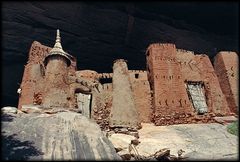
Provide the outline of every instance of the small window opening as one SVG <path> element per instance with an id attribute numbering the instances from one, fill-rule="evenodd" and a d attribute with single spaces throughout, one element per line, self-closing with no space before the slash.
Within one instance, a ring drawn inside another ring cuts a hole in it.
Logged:
<path id="1" fill-rule="evenodd" d="M 99 80 L 101 84 L 110 83 L 112 83 L 112 78 L 100 78 Z"/>
<path id="2" fill-rule="evenodd" d="M 135 74 L 135 78 L 138 79 L 139 78 L 139 74 Z"/>

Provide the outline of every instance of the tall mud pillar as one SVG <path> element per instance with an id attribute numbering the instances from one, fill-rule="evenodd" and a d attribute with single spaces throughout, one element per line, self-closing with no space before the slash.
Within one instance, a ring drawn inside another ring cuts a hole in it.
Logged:
<path id="1" fill-rule="evenodd" d="M 46 67 L 45 78 L 45 95 L 43 99 L 43 106 L 48 108 L 51 107 L 61 107 L 65 108 L 69 107 L 69 101 L 68 103 L 69 97 L 69 86 L 67 83 L 68 70 L 71 63 L 71 61 L 69 55 L 62 48 L 60 35 L 60 31 L 58 30 L 57 29 L 57 34 L 56 41 L 54 46 L 49 53 L 45 58 L 44 62 Z"/>
<path id="2" fill-rule="evenodd" d="M 114 62 L 113 69 L 113 98 L 112 109 L 110 115 L 110 127 L 114 128 L 115 127 L 139 128 L 140 124 L 140 123 L 136 107 L 135 106 L 132 89 L 131 87 L 129 74 L 128 73 L 128 68 L 126 63 L 124 59 L 119 59 Z"/>
<path id="3" fill-rule="evenodd" d="M 237 114 L 238 114 L 239 110 L 239 63 L 239 57 L 237 53 L 236 52 L 226 51 L 221 51 L 215 56 L 214 61 L 214 66 L 215 72 L 218 78 L 222 91 L 226 98 L 228 106 L 229 106 L 231 112 Z"/>

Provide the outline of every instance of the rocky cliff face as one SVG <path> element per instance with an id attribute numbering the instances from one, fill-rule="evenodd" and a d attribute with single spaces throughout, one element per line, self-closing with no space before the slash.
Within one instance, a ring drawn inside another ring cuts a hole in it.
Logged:
<path id="1" fill-rule="evenodd" d="M 143 2 L 139 3 L 133 2 L 104 2 L 99 3 L 95 2 L 16 2 L 4 2 L 2 5 L 2 38 L 3 88 L 2 105 L 17 105 L 18 97 L 16 91 L 21 80 L 24 67 L 26 63 L 29 49 L 34 40 L 38 41 L 45 45 L 50 46 L 54 46 L 55 32 L 58 27 L 61 31 L 63 48 L 78 59 L 78 69 L 91 69 L 100 72 L 111 72 L 113 60 L 120 58 L 128 60 L 128 65 L 129 69 L 145 69 L 145 50 L 150 43 L 156 42 L 175 43 L 178 48 L 182 48 L 188 50 L 192 50 L 198 53 L 206 53 L 212 58 L 217 51 L 224 50 L 238 51 L 238 14 L 238 10 L 237 3 L 187 3 L 167 3 L 153 2 L 149 3 Z"/>

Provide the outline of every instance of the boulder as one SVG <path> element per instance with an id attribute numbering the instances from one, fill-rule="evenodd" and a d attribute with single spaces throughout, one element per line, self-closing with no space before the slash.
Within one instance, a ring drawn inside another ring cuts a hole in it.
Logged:
<path id="1" fill-rule="evenodd" d="M 3 107 L 1 110 L 2 113 L 11 113 L 16 114 L 17 113 L 17 109 L 18 108 L 14 107 L 6 106 L 8 107 Z"/>
<path id="2" fill-rule="evenodd" d="M 109 138 L 109 139 L 112 143 L 114 145 L 115 149 L 120 150 L 128 150 L 129 146 L 132 143 L 130 142 L 136 138 L 134 137 L 133 136 L 119 133 L 117 134 L 112 134 Z"/>
<path id="3" fill-rule="evenodd" d="M 237 118 L 234 116 L 225 116 L 223 117 L 214 117 L 214 119 L 217 123 L 224 124 L 231 123 L 237 121 Z"/>
<path id="4" fill-rule="evenodd" d="M 36 113 L 26 114 L 23 113 L 15 115 L 7 114 L 2 114 L 2 159 L 5 160 L 121 160 L 120 156 L 116 154 L 116 152 L 112 144 L 103 133 L 96 123 L 78 113 L 72 112 L 61 112 L 54 114 L 40 114 Z"/>
<path id="5" fill-rule="evenodd" d="M 22 105 L 21 111 L 27 113 L 41 113 L 42 111 L 42 106 L 36 105 Z"/>

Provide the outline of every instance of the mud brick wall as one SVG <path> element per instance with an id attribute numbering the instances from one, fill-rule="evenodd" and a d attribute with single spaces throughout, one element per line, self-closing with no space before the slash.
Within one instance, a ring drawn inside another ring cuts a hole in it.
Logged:
<path id="1" fill-rule="evenodd" d="M 71 59 L 71 63 L 69 67 L 68 68 L 68 76 L 70 77 L 74 77 L 77 75 L 75 74 L 77 70 L 77 61 L 75 57 L 71 56 L 72 57 L 68 57 Z"/>
<path id="2" fill-rule="evenodd" d="M 185 87 L 183 78 L 181 74 L 180 65 L 176 58 L 176 48 L 174 44 L 153 44 L 148 47 L 147 54 L 147 62 L 148 66 L 147 66 L 151 87 L 153 91 L 153 102 L 154 112 L 152 117 L 156 125 L 160 125 L 166 123 L 173 122 L 175 115 L 178 119 L 178 114 L 182 114 L 181 116 L 185 117 L 185 113 L 190 113 L 192 110 L 191 104 L 187 95 Z"/>
<path id="3" fill-rule="evenodd" d="M 201 73 L 201 77 L 204 82 L 206 88 L 206 92 L 207 102 L 209 109 L 209 111 L 215 113 L 215 114 L 220 116 L 224 115 L 228 115 L 230 113 L 229 108 L 227 104 L 226 98 L 223 93 L 221 89 L 217 75 L 216 75 L 212 64 L 210 61 L 209 57 L 206 55 L 196 55 L 195 58 L 196 62 L 200 62 L 201 63 L 197 66 L 202 70 Z"/>
<path id="4" fill-rule="evenodd" d="M 21 94 L 19 98 L 18 108 L 21 109 L 22 105 L 27 105 L 32 104 L 37 101 L 35 101 L 34 96 L 42 96 L 44 84 L 44 66 L 43 61 L 46 55 L 51 49 L 52 48 L 43 45 L 36 41 L 34 41 L 31 46 L 29 53 L 29 56 L 27 64 L 25 66 L 24 72 L 22 80 L 20 87 L 22 90 Z M 40 104 L 43 102 L 38 100 L 38 104 Z"/>
<path id="5" fill-rule="evenodd" d="M 222 51 L 217 54 L 214 59 L 214 68 L 220 83 L 221 88 L 223 92 L 226 97 L 227 101 L 227 103 L 232 113 L 236 113 L 237 114 L 239 110 L 238 111 L 239 103 L 238 105 L 239 89 L 238 85 L 239 77 L 239 71 L 238 66 L 239 60 L 237 53 L 228 51 Z"/>
<path id="6" fill-rule="evenodd" d="M 92 103 L 91 118 L 95 120 L 102 130 L 106 130 L 109 129 L 110 111 L 111 113 L 112 105 L 112 83 L 105 83 L 103 84 L 99 83 L 99 79 L 102 78 L 112 78 L 112 73 L 99 73 L 89 70 L 83 70 L 81 71 L 77 71 L 77 77 L 86 80 L 90 81 L 93 83 L 98 83 L 98 90 L 96 91 L 92 91 Z"/>
<path id="7" fill-rule="evenodd" d="M 100 92 L 94 92 L 93 94 L 92 107 L 92 111 L 91 116 L 99 125 L 102 130 L 106 130 L 109 129 L 110 111 L 111 113 L 112 105 L 112 88 L 106 88 L 108 87 L 112 87 L 112 85 L 113 84 L 110 83 L 102 85 L 102 88 L 100 88 Z"/>
<path id="8" fill-rule="evenodd" d="M 112 83 L 104 83 L 106 84 L 102 84 L 102 88 L 103 90 L 108 92 L 111 93 L 112 93 L 113 87 Z"/>
<path id="9" fill-rule="evenodd" d="M 215 58 L 214 69 L 207 55 L 195 55 L 194 52 L 180 49 L 176 49 L 175 44 L 160 44 L 156 43 L 149 46 L 146 53 L 146 63 L 147 71 L 139 70 L 128 70 L 126 62 L 121 59 L 114 61 L 113 73 L 97 73 L 96 71 L 86 70 L 77 71 L 77 65 L 76 58 L 69 56 L 71 60 L 70 66 L 67 66 L 66 61 L 63 57 L 54 56 L 50 58 L 46 67 L 43 62 L 46 55 L 50 52 L 51 48 L 34 41 L 30 49 L 28 62 L 25 66 L 24 73 L 21 85 L 22 92 L 19 98 L 19 110 L 24 105 L 33 104 L 42 105 L 48 107 L 63 107 L 76 108 L 76 103 L 75 92 L 77 89 L 84 93 L 92 93 L 92 104 L 91 117 L 99 124 L 102 129 L 107 129 L 110 127 L 139 127 L 141 122 L 153 122 L 157 125 L 162 125 L 186 123 L 191 123 L 212 122 L 215 115 L 219 116 L 228 115 L 232 112 L 237 113 L 238 109 L 238 55 L 233 52 L 220 52 Z M 204 87 L 208 109 L 208 113 L 200 116 L 195 113 L 191 100 L 189 100 L 186 88 L 186 81 L 200 81 L 204 83 Z M 107 82 L 101 84 L 99 79 L 111 79 Z M 112 79 L 113 83 L 108 83 Z"/>
<path id="10" fill-rule="evenodd" d="M 150 87 L 147 76 L 147 72 L 142 70 L 128 70 L 128 74 L 130 79 L 131 90 L 133 94 L 133 97 L 136 109 L 138 113 L 139 118 L 139 122 L 151 122 L 151 117 L 152 109 L 151 92 Z M 101 84 L 100 92 L 98 93 L 94 93 L 93 96 L 93 117 L 98 124 L 99 124 L 102 129 L 108 129 L 109 127 L 109 119 L 110 112 L 112 108 L 112 102 L 113 84 L 111 83 L 103 83 L 105 84 Z M 113 74 L 114 73 L 102 73 L 98 74 L 99 78 L 112 78 Z"/>
<path id="11" fill-rule="evenodd" d="M 147 72 L 142 70 L 129 70 L 130 81 L 133 93 L 134 100 L 136 108 L 137 109 L 140 120 L 140 122 L 148 123 L 151 122 L 152 106 L 152 100 L 150 87 L 149 82 L 147 76 Z"/>
<path id="12" fill-rule="evenodd" d="M 36 64 L 38 64 L 39 62 L 39 64 L 43 63 L 44 59 L 48 53 L 49 53 L 52 48 L 51 48 L 47 46 L 43 45 L 40 43 L 36 41 L 35 40 L 32 44 L 31 48 L 30 49 L 28 61 L 27 63 Z"/>
<path id="13" fill-rule="evenodd" d="M 112 108 L 113 96 L 113 84 L 111 83 L 102 83 L 104 84 L 100 84 L 98 93 L 93 93 L 93 96 L 92 117 L 99 125 L 102 130 L 106 130 L 109 129 L 110 113 Z M 101 79 L 107 79 L 105 78 L 111 79 L 113 75 L 113 73 L 98 73 L 97 76 L 98 81 Z"/>
<path id="14" fill-rule="evenodd" d="M 99 81 L 100 78 L 110 78 L 112 77 L 112 73 L 97 73 L 96 71 L 88 70 L 79 70 L 81 71 L 76 71 L 76 78 L 78 83 L 79 81 L 79 84 L 75 85 L 73 85 L 77 83 L 72 84 L 71 86 L 72 91 L 77 88 L 84 92 L 85 91 L 87 91 L 86 87 L 89 87 L 89 91 L 91 89 L 93 90 L 90 92 L 92 95 L 91 117 L 93 119 L 97 122 L 102 130 L 106 130 L 109 129 L 109 125 L 110 113 L 112 106 L 112 83 L 108 83 L 102 84 Z M 91 86 L 95 86 L 93 85 L 97 84 L 97 89 L 92 89 Z"/>
<path id="15" fill-rule="evenodd" d="M 208 113 L 212 112 L 220 115 L 224 115 L 225 113 L 229 113 L 228 108 L 226 104 L 226 100 L 221 90 L 219 82 L 217 78 L 213 67 L 208 56 L 204 54 L 200 55 L 194 55 L 194 52 L 180 49 L 179 50 L 178 48 L 176 57 L 178 62 L 180 63 L 182 76 L 184 80 L 191 81 L 203 81 L 204 83 L 204 87 L 206 95 L 206 100 L 208 107 Z M 193 106 L 192 109 L 194 109 Z"/>
<path id="16" fill-rule="evenodd" d="M 96 71 L 90 70 L 80 70 L 76 72 L 77 79 L 78 78 L 82 78 L 86 80 L 88 80 L 94 82 L 97 80 L 98 80 L 98 73 Z"/>
<path id="17" fill-rule="evenodd" d="M 201 81 L 201 72 L 202 70 L 198 67 L 199 63 L 200 62 L 196 62 L 194 52 L 190 51 L 183 50 L 181 49 L 177 49 L 176 58 L 179 63 L 180 63 L 180 67 L 182 75 L 184 81 L 186 80 L 197 81 Z"/>
<path id="18" fill-rule="evenodd" d="M 126 63 L 125 60 L 119 59 L 114 62 L 113 69 L 113 98 L 112 107 L 110 115 L 110 126 L 114 128 L 115 127 L 124 127 L 139 128 L 140 124 L 138 116 L 138 113 L 136 109 L 132 91 L 132 89 L 128 72 L 128 68 Z"/>
<path id="19" fill-rule="evenodd" d="M 113 73 L 98 73 L 98 78 L 112 78 L 113 77 Z"/>

